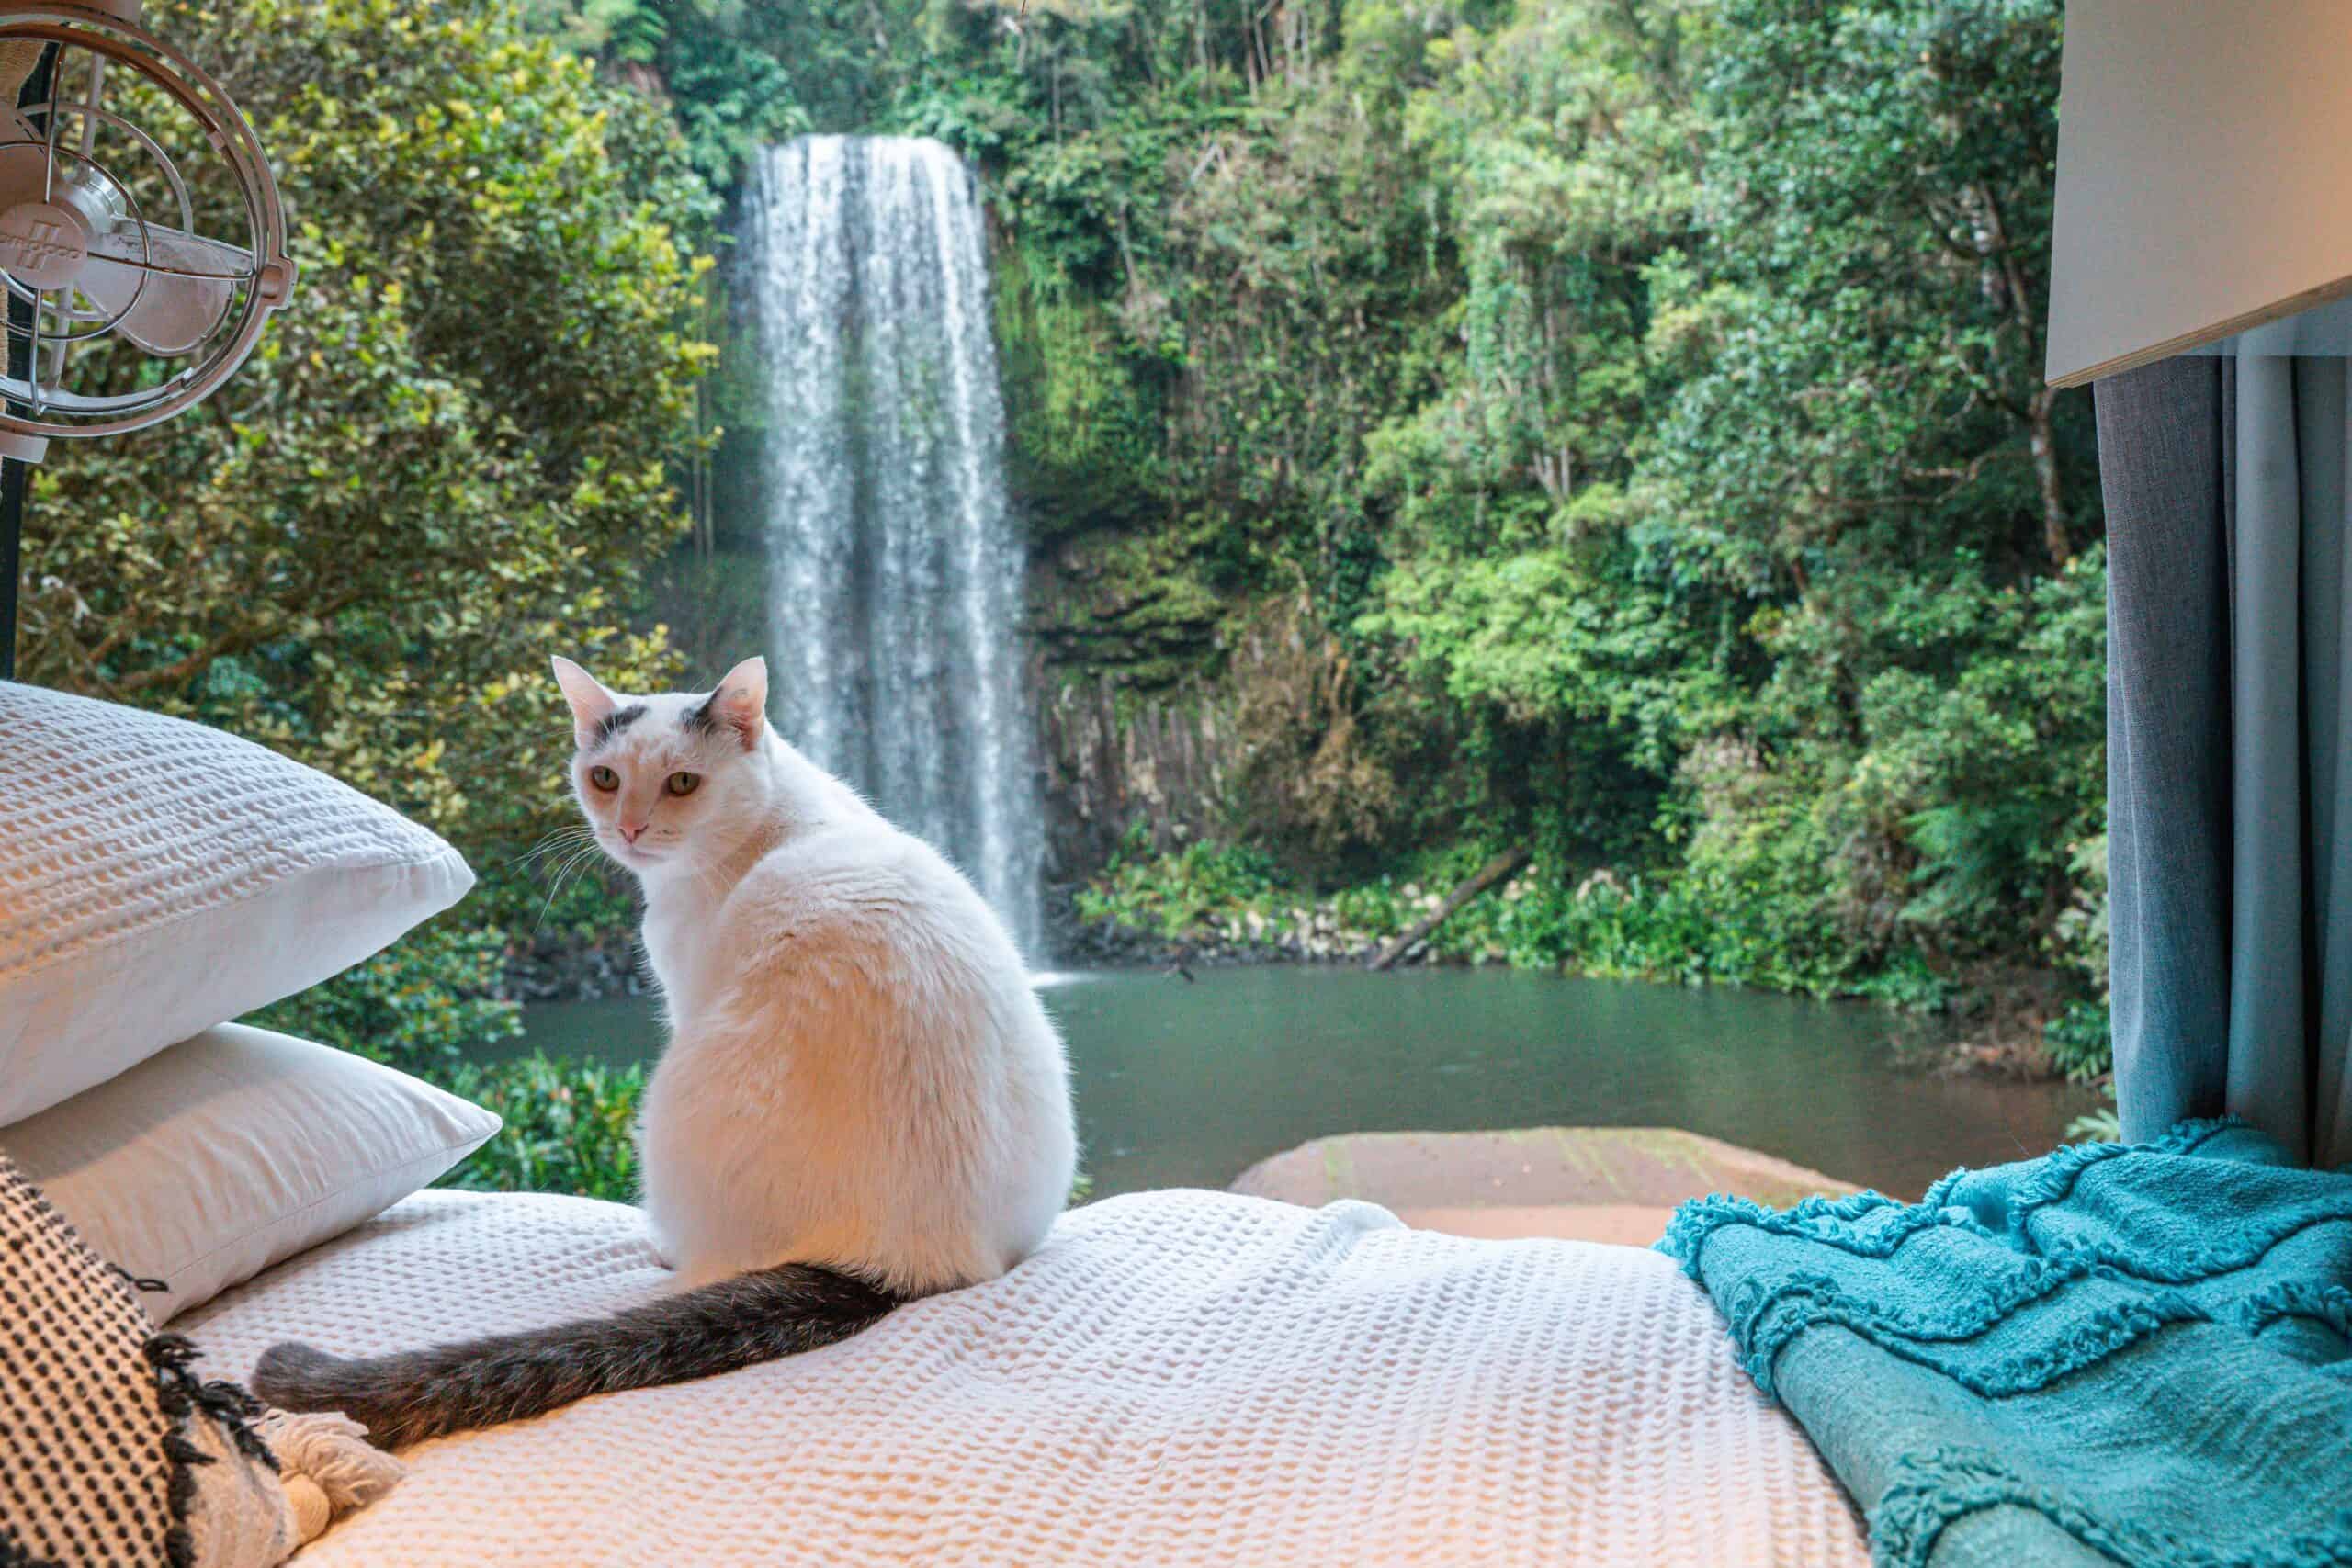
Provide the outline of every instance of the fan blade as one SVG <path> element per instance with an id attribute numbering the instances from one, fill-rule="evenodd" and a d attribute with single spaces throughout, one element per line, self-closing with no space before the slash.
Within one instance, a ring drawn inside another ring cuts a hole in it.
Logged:
<path id="1" fill-rule="evenodd" d="M 143 226 L 146 244 L 140 244 L 141 225 L 133 224 L 94 238 L 87 261 L 75 281 L 78 288 L 110 314 L 122 313 L 118 328 L 142 349 L 159 355 L 181 355 L 198 346 L 217 328 L 229 308 L 235 284 L 254 276 L 252 254 L 237 246 L 153 224 Z"/>

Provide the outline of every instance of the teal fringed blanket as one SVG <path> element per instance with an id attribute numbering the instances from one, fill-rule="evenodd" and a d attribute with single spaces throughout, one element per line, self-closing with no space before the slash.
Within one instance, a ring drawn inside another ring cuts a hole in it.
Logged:
<path id="1" fill-rule="evenodd" d="M 1871 1193 L 1775 1212 L 1717 1196 L 1683 1204 L 1659 1246 L 1711 1292 L 1759 1388 L 1790 1408 L 1869 1514 L 1876 1561 L 1888 1565 L 2142 1564 L 2203 1568 L 2289 1568 L 2352 1563 L 2352 1171 L 2300 1170 L 2263 1134 L 2226 1122 L 2187 1123 L 2152 1145 L 2071 1146 L 2037 1160 L 1946 1177 L 1916 1206 Z"/>

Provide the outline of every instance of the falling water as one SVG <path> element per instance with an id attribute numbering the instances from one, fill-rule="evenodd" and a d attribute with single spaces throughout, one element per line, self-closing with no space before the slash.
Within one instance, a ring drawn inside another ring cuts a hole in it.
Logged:
<path id="1" fill-rule="evenodd" d="M 810 756 L 855 784 L 893 821 L 940 847 L 975 881 L 1034 960 L 1038 954 L 1037 879 L 1043 836 L 1016 637 L 1024 551 L 1007 511 L 1003 473 L 1004 419 L 989 326 L 982 217 L 973 176 L 945 146 L 929 139 L 817 136 L 764 150 L 747 191 L 742 238 L 765 378 L 763 477 L 772 569 L 770 597 L 777 725 Z"/>

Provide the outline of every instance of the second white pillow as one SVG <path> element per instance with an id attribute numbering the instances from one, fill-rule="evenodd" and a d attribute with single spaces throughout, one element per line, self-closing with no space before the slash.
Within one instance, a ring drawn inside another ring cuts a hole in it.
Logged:
<path id="1" fill-rule="evenodd" d="M 357 1225 L 443 1174 L 500 1130 L 496 1115 L 416 1078 L 348 1053 L 268 1031 L 231 1024 L 207 1031 L 97 1086 L 0 1132 L 3 1148 L 99 1256 L 137 1276 L 164 1280 L 170 1290 L 141 1298 L 157 1324 L 285 1258 Z"/>

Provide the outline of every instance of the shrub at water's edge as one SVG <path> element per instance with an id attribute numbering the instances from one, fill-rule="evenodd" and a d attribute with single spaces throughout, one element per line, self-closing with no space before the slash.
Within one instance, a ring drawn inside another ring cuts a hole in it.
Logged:
<path id="1" fill-rule="evenodd" d="M 447 1075 L 444 1087 L 503 1117 L 505 1125 L 495 1138 L 449 1174 L 444 1184 L 471 1190 L 561 1192 L 630 1202 L 639 1196 L 634 1134 L 648 1072 L 643 1063 L 619 1066 L 535 1054 L 526 1057 L 488 1065 L 460 1064 Z"/>
<path id="2" fill-rule="evenodd" d="M 2101 1108 L 2075 1118 L 2064 1130 L 2064 1137 L 2069 1142 L 2121 1142 L 2121 1135 L 2119 1114 L 2112 1101 L 2110 1089 L 2109 1102 Z"/>
<path id="3" fill-rule="evenodd" d="M 2110 1069 L 2106 992 L 2105 837 L 2076 845 L 2074 856 L 2085 902 L 2059 922 L 2041 975 L 2023 1006 L 1991 1006 L 1987 987 L 2018 985 L 2015 976 L 1932 968 L 1916 950 L 1898 949 L 1871 963 L 1806 918 L 1804 905 L 1707 863 L 1645 874 L 1590 868 L 1566 874 L 1539 855 L 1454 911 L 1407 960 L 1685 983 L 1728 983 L 1964 1014 L 1965 1060 L 2001 1071 L 2052 1072 L 2088 1084 Z M 1205 841 L 1157 852 L 1140 828 L 1130 832 L 1104 871 L 1073 894 L 1079 952 L 1120 960 L 1153 955 L 1203 962 L 1339 962 L 1369 960 L 1442 908 L 1446 893 L 1482 866 L 1492 846 L 1466 845 L 1418 856 L 1406 868 L 1334 889 L 1303 885 L 1261 850 Z"/>
<path id="4" fill-rule="evenodd" d="M 1572 877 L 1539 856 L 1453 913 L 1411 956 L 1427 961 L 1690 983 L 1736 982 L 1826 997 L 1862 997 L 1912 1006 L 1932 1006 L 1945 999 L 1949 985 L 1903 955 L 1869 969 L 1836 943 L 1819 942 L 1778 903 L 1730 881 L 1591 870 Z M 1478 869 L 1491 848 L 1471 844 L 1417 856 L 1408 866 L 1333 890 L 1314 890 L 1291 880 L 1261 851 L 1203 842 L 1159 854 L 1133 833 L 1105 871 L 1074 896 L 1079 920 L 1133 933 L 1168 950 L 1208 960 L 1339 961 L 1369 958 L 1442 908 L 1447 892 Z"/>

